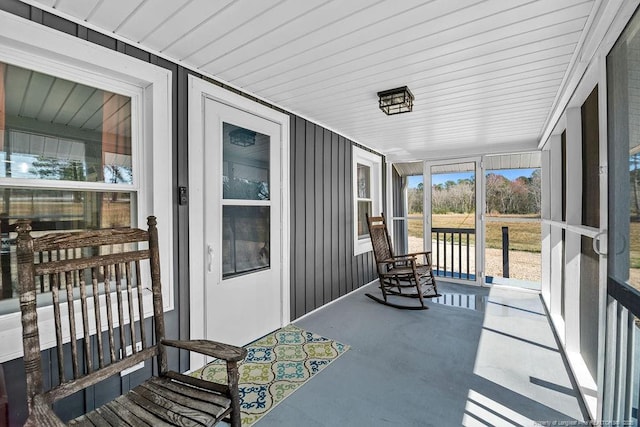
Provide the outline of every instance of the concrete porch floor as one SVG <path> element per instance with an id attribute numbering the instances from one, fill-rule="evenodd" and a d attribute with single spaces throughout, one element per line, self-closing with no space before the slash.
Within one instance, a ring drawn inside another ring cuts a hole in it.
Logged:
<path id="1" fill-rule="evenodd" d="M 551 422 L 585 420 L 585 412 L 567 371 L 538 293 L 498 287 L 482 288 L 440 282 L 439 292 L 454 296 L 440 299 L 444 303 L 428 302 L 430 310 L 420 311 L 399 310 L 378 304 L 366 297 L 365 292 L 378 293 L 377 283 L 371 284 L 294 323 L 300 327 L 350 345 L 351 349 L 257 422 L 256 426 L 448 426 L 571 425 Z M 475 308 L 454 307 L 451 303 Z"/>

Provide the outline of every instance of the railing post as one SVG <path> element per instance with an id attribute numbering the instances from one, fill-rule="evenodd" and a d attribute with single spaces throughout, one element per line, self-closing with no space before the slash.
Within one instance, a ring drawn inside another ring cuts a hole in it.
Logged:
<path id="1" fill-rule="evenodd" d="M 440 234 L 438 230 L 436 233 L 436 273 L 439 277 L 440 275 L 440 249 L 439 245 L 440 241 Z"/>
<path id="2" fill-rule="evenodd" d="M 509 240 L 508 227 L 503 225 L 502 230 L 502 247 L 503 269 L 503 278 L 509 278 Z"/>
<path id="3" fill-rule="evenodd" d="M 459 278 L 462 279 L 462 243 L 461 239 L 462 233 L 460 230 L 458 233 L 458 258 L 458 263 L 459 267 L 458 268 Z"/>

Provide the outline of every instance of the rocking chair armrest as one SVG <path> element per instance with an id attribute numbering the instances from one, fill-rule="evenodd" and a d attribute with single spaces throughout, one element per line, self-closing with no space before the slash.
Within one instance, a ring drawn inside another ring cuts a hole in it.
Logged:
<path id="1" fill-rule="evenodd" d="M 192 351 L 229 362 L 237 362 L 243 360 L 247 354 L 247 350 L 243 348 L 227 344 L 209 340 L 165 340 L 160 341 L 164 345 Z"/>
<path id="2" fill-rule="evenodd" d="M 399 262 L 403 262 L 408 261 L 410 262 L 415 261 L 416 257 L 410 254 L 408 255 L 394 256 L 391 258 L 386 259 L 379 262 L 377 263 L 386 263 L 384 264 Z"/>
<path id="3" fill-rule="evenodd" d="M 30 409 L 30 413 L 24 425 L 30 427 L 62 427 L 66 425 L 61 421 L 42 396 L 36 395 L 34 399 L 33 405 Z"/>
<path id="4" fill-rule="evenodd" d="M 407 254 L 404 256 L 410 256 L 414 257 L 414 258 L 419 256 L 422 255 L 428 256 L 429 255 L 433 252 L 429 251 L 422 251 L 420 252 L 416 252 Z"/>

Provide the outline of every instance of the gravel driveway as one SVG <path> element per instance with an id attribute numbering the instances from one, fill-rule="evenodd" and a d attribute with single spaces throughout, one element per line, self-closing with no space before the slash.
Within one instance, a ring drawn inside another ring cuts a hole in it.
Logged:
<path id="1" fill-rule="evenodd" d="M 510 250 L 509 254 L 510 270 L 510 278 L 539 282 L 541 277 L 541 258 L 540 253 L 536 253 Z M 486 276 L 502 277 L 502 249 L 485 248 L 485 254 Z M 422 239 L 409 236 L 409 252 L 417 252 L 423 250 Z M 475 273 L 475 248 L 471 245 L 470 252 L 469 262 L 471 266 L 471 273 Z M 457 245 L 454 243 L 454 260 L 456 266 L 459 262 Z M 448 243 L 447 248 L 447 266 L 451 265 L 450 245 Z M 463 266 L 466 266 L 466 248 L 463 248 L 462 259 Z M 441 241 L 440 252 L 441 258 L 444 252 L 443 245 Z M 433 261 L 435 262 L 435 251 L 434 249 Z"/>

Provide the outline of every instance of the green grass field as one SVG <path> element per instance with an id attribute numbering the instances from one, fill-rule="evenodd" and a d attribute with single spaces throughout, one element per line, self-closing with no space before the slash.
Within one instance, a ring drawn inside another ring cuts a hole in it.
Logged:
<path id="1" fill-rule="evenodd" d="M 507 226 L 509 229 L 509 237 L 510 249 L 514 250 L 532 252 L 540 252 L 541 248 L 541 232 L 540 223 L 534 222 L 512 222 L 502 221 L 496 222 L 487 222 L 485 239 L 487 248 L 502 249 L 502 226 Z M 437 214 L 432 216 L 433 228 L 475 228 L 475 219 L 473 214 Z M 423 231 L 423 223 L 421 217 L 417 217 L 408 221 L 409 236 L 421 238 Z M 475 237 L 473 234 L 470 239 L 470 243 L 475 244 Z"/>
<path id="2" fill-rule="evenodd" d="M 630 263 L 632 268 L 640 268 L 640 222 L 630 222 Z"/>

